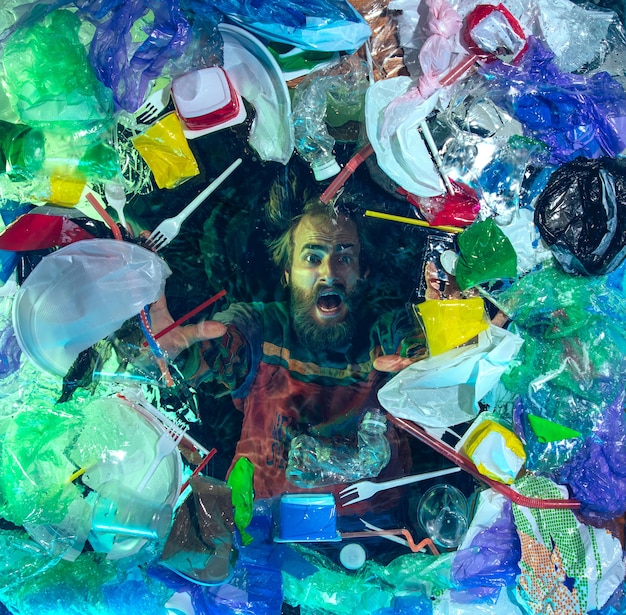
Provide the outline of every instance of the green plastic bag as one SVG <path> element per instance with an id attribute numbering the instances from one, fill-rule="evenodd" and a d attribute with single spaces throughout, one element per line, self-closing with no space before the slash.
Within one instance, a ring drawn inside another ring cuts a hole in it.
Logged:
<path id="1" fill-rule="evenodd" d="M 458 244 L 460 252 L 455 274 L 457 282 L 462 291 L 480 284 L 501 279 L 517 278 L 517 255 L 510 241 L 493 220 L 489 219 L 473 224 L 458 236 Z"/>

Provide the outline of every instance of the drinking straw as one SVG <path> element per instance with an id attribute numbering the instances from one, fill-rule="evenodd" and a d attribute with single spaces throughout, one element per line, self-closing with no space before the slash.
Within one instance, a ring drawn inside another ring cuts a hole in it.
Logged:
<path id="1" fill-rule="evenodd" d="M 190 476 L 181 487 L 179 494 L 182 495 L 189 485 L 191 478 L 195 478 L 206 466 L 211 459 L 217 452 L 216 448 L 212 448 L 207 454 L 201 462 L 194 470 Z"/>
<path id="2" fill-rule="evenodd" d="M 416 219 L 370 210 L 366 210 L 364 215 L 387 220 L 409 224 L 451 233 L 460 233 L 466 230 L 460 227 L 443 225 L 437 226 L 433 226 L 422 220 Z"/>

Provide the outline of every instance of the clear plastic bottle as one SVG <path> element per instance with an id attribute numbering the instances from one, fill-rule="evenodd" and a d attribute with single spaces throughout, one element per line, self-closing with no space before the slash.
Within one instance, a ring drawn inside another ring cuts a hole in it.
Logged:
<path id="1" fill-rule="evenodd" d="M 340 109 L 344 107 L 352 110 L 356 107 L 362 107 L 368 82 L 365 63 L 356 56 L 346 56 L 341 60 L 312 72 L 299 83 L 294 92 L 292 113 L 295 143 L 295 147 L 299 155 L 310 164 L 317 181 L 323 181 L 339 173 L 340 167 L 335 159 L 333 151 L 335 140 L 328 132 L 326 121 L 328 98 L 330 97 L 335 108 Z"/>
<path id="2" fill-rule="evenodd" d="M 340 484 L 377 476 L 389 462 L 391 454 L 390 446 L 385 434 L 387 427 L 387 420 L 379 409 L 373 409 L 366 412 L 359 426 L 356 448 L 330 439 L 315 438 L 304 434 L 292 439 L 286 473 L 288 480 L 299 487 L 310 488 L 334 484 Z"/>

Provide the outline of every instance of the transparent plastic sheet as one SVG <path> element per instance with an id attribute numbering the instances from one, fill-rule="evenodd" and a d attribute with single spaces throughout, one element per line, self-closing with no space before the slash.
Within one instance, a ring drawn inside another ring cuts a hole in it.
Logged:
<path id="1" fill-rule="evenodd" d="M 342 0 L 292 0 L 278 4 L 271 0 L 267 0 L 254 4 L 238 0 L 217 0 L 215 7 L 237 23 L 266 39 L 290 44 L 303 49 L 316 49 L 322 51 L 355 51 L 369 38 L 371 31 L 364 19 L 349 3 Z"/>
<path id="2" fill-rule="evenodd" d="M 609 532 L 581 523 L 571 511 L 566 510 L 552 511 L 523 507 L 513 504 L 513 513 L 522 548 L 520 564 L 521 573 L 517 581 L 517 594 L 528 612 L 538 615 L 546 613 L 550 605 L 558 604 L 558 613 L 584 613 L 603 606 L 623 580 L 625 571 L 620 541 Z M 521 493 L 537 497 L 567 497 L 565 489 L 544 478 L 527 475 L 515 483 Z"/>
<path id="3" fill-rule="evenodd" d="M 355 573 L 345 571 L 324 555 L 300 545 L 292 545 L 293 549 L 316 568 L 316 572 L 303 578 L 293 577 L 289 570 L 283 571 L 283 584 L 286 603 L 292 606 L 299 606 L 302 613 L 344 615 L 351 615 L 356 612 L 366 615 L 373 614 L 378 610 L 391 607 L 396 598 L 409 595 L 415 597 L 420 594 L 436 601 L 452 584 L 450 575 L 453 553 L 434 556 L 418 553 L 397 557 L 385 566 L 369 560 Z"/>
<path id="4" fill-rule="evenodd" d="M 523 277 L 497 297 L 498 306 L 514 321 L 516 330 L 525 342 L 517 364 L 502 377 L 507 389 L 523 395 L 549 381 L 553 385 L 563 387 L 578 396 L 599 402 L 603 394 L 597 389 L 601 381 L 618 383 L 623 374 L 626 345 L 626 330 L 624 326 L 624 297 L 607 287 L 603 277 L 590 278 L 568 275 L 555 266 L 546 266 Z"/>
<path id="5" fill-rule="evenodd" d="M 561 164 L 580 156 L 595 158 L 603 155 L 616 156 L 624 149 L 625 145 L 621 137 L 626 117 L 626 97 L 623 86 L 607 73 L 599 73 L 589 76 L 562 72 L 554 63 L 553 55 L 538 38 L 529 37 L 529 49 L 515 66 L 499 62 L 488 63 L 480 72 L 488 79 L 491 89 L 490 98 L 499 106 L 507 110 L 523 125 L 524 135 L 545 142 L 550 152 L 549 160 L 550 164 Z"/>
<path id="6" fill-rule="evenodd" d="M 377 477 L 390 461 L 391 447 L 385 435 L 387 424 L 383 414 L 375 409 L 366 411 L 358 429 L 356 446 L 334 440 L 318 438 L 304 434 L 296 436 L 291 442 L 286 473 L 289 481 L 298 486 L 307 488 L 328 485 L 353 482 L 361 479 Z"/>
<path id="7" fill-rule="evenodd" d="M 602 50 L 603 44 L 606 40 L 611 25 L 616 19 L 616 13 L 589 4 L 581 6 L 567 0 L 535 0 L 537 24 L 543 39 L 555 54 L 557 64 L 562 71 L 575 72 L 590 64 Z"/>
<path id="8" fill-rule="evenodd" d="M 561 166 L 552 173 L 547 185 L 536 200 L 534 220 L 541 235 L 565 271 L 582 275 L 600 275 L 608 273 L 617 267 L 626 255 L 626 210 L 622 204 L 626 193 L 626 165 L 623 160 L 604 157 L 596 160 L 580 157 L 575 160 Z"/>

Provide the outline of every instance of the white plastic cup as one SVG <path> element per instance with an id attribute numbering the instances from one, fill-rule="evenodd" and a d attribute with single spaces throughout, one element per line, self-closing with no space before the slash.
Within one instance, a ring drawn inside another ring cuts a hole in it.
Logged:
<path id="1" fill-rule="evenodd" d="M 173 510 L 170 504 L 149 499 L 136 491 L 127 487 L 117 480 L 112 480 L 103 485 L 94 504 L 92 519 L 92 529 L 97 533 L 109 533 L 139 538 L 156 539 L 162 538 L 168 533 L 173 514 Z"/>

